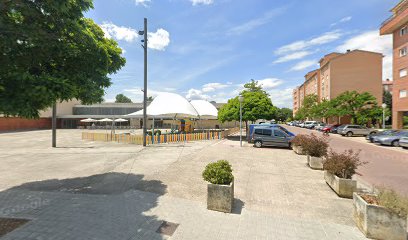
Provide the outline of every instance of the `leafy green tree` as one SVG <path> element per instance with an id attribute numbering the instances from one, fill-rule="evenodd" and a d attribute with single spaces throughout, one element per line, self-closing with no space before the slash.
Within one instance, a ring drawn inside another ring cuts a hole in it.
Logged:
<path id="1" fill-rule="evenodd" d="M 293 113 L 292 109 L 286 108 L 276 108 L 275 119 L 282 122 L 287 120 L 293 117 Z"/>
<path id="2" fill-rule="evenodd" d="M 375 97 L 371 94 L 367 92 L 361 93 L 354 91 L 346 91 L 335 98 L 338 104 L 337 108 L 342 117 L 348 115 L 352 118 L 353 123 L 361 122 L 362 119 L 366 119 L 370 117 L 370 113 L 369 109 L 374 109 L 377 105 L 377 101 Z"/>
<path id="3" fill-rule="evenodd" d="M 387 106 L 387 112 L 393 113 L 392 112 L 392 94 L 388 91 L 384 91 L 383 94 L 383 104 L 384 102 Z M 389 123 L 387 124 L 391 124 L 392 120 L 392 118 L 391 114 L 388 115 L 390 115 L 387 122 Z"/>
<path id="4" fill-rule="evenodd" d="M 39 111 L 48 108 L 58 101 L 77 99 L 84 104 L 89 104 L 102 101 L 105 89 L 111 85 L 108 75 L 117 72 L 125 63 L 125 59 L 121 56 L 122 50 L 115 41 L 104 37 L 104 33 L 99 26 L 90 19 L 84 17 L 83 13 L 94 7 L 91 0 L 62 0 L 58 1 L 42 0 L 23 1 L 19 0 L 2 0 L 0 6 L 0 114 L 32 118 L 39 117 Z"/>
<path id="5" fill-rule="evenodd" d="M 132 103 L 132 100 L 123 94 L 117 94 L 116 97 L 115 103 Z"/>
<path id="6" fill-rule="evenodd" d="M 259 86 L 257 82 L 252 80 L 250 83 L 244 85 L 245 89 L 239 95 L 243 96 L 242 110 L 243 120 L 247 126 L 249 121 L 255 121 L 259 119 L 273 119 L 275 115 L 276 108 L 272 104 L 272 102 L 267 93 Z M 221 108 L 218 113 L 218 118 L 221 122 L 230 121 L 239 121 L 240 116 L 239 113 L 240 109 L 240 105 L 238 97 L 234 97 L 236 98 L 229 99 L 227 103 L 223 106 Z"/>
<path id="7" fill-rule="evenodd" d="M 315 94 L 309 94 L 311 95 L 306 95 L 303 100 L 302 105 L 297 112 L 296 116 L 294 117 L 298 120 L 303 120 L 307 118 L 313 118 L 317 117 L 316 110 L 316 109 L 318 105 L 318 96 Z"/>

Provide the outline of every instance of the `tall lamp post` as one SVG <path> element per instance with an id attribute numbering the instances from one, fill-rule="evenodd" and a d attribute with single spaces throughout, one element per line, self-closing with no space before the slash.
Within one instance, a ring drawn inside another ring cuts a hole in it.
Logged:
<path id="1" fill-rule="evenodd" d="M 138 32 L 139 34 L 144 36 L 144 39 L 140 41 L 144 44 L 142 46 L 144 49 L 144 75 L 143 102 L 143 146 L 146 146 L 146 142 L 147 124 L 147 75 L 147 41 L 148 43 L 147 34 L 147 18 L 144 18 L 144 30 Z"/>
<path id="2" fill-rule="evenodd" d="M 239 99 L 240 107 L 240 147 L 242 147 L 242 103 L 244 99 L 245 98 L 241 95 L 237 98 Z"/>
<path id="3" fill-rule="evenodd" d="M 382 125 L 382 128 L 385 129 L 385 109 L 387 108 L 387 104 L 385 103 L 382 104 L 383 114 L 382 123 L 383 121 Z"/>

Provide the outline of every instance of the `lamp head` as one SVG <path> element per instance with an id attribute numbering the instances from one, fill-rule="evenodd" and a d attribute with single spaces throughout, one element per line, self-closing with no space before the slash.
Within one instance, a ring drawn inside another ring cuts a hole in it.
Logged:
<path id="1" fill-rule="evenodd" d="M 244 97 L 240 95 L 238 98 L 240 103 L 242 103 L 244 99 Z"/>
<path id="2" fill-rule="evenodd" d="M 385 103 L 383 103 L 382 106 L 383 109 L 387 108 L 387 104 Z"/>

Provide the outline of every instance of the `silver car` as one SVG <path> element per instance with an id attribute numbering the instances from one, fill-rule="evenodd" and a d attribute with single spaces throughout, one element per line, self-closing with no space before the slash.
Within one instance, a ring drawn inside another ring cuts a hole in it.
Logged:
<path id="1" fill-rule="evenodd" d="M 252 142 L 254 142 L 254 146 L 258 148 L 265 146 L 290 147 L 290 141 L 294 138 L 282 130 L 278 128 L 272 127 L 263 127 L 261 128 L 255 128 L 252 137 Z"/>
<path id="2" fill-rule="evenodd" d="M 408 147 L 408 137 L 403 137 L 401 138 L 400 138 L 399 142 L 399 146 L 401 146 L 403 148 L 407 149 Z"/>
<path id="3" fill-rule="evenodd" d="M 391 135 L 384 136 L 380 136 L 376 137 L 375 141 L 383 145 L 395 146 L 396 147 L 400 146 L 399 142 L 402 137 L 408 137 L 408 131 L 400 131 L 396 133 Z"/>
<path id="4" fill-rule="evenodd" d="M 338 128 L 337 132 L 343 136 L 347 136 L 350 137 L 356 135 L 360 135 L 365 136 L 371 134 L 376 133 L 376 130 L 368 128 L 364 126 L 356 125 L 345 125 L 344 127 L 340 128 Z"/>

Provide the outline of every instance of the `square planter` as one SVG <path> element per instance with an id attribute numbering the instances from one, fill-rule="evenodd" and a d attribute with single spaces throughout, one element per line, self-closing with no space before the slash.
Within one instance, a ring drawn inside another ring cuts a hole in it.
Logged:
<path id="1" fill-rule="evenodd" d="M 407 217 L 402 217 L 394 213 L 388 209 L 380 206 L 368 204 L 359 194 L 355 193 L 353 195 L 353 200 L 354 208 L 353 217 L 359 229 L 363 232 L 366 237 L 375 239 L 384 240 L 407 240 Z"/>
<path id="2" fill-rule="evenodd" d="M 292 145 L 292 148 L 295 153 L 299 155 L 306 155 L 304 151 L 303 150 L 302 146 Z"/>
<path id="3" fill-rule="evenodd" d="M 307 160 L 309 167 L 315 170 L 323 170 L 323 161 L 324 161 L 323 157 L 313 157 L 308 155 L 307 158 Z"/>
<path id="4" fill-rule="evenodd" d="M 357 181 L 350 179 L 346 179 L 337 177 L 336 175 L 332 174 L 325 170 L 324 174 L 324 178 L 326 182 L 333 190 L 339 196 L 345 198 L 353 198 L 353 192 L 356 192 L 357 188 Z"/>
<path id="5" fill-rule="evenodd" d="M 234 182 L 232 182 L 228 185 L 221 185 L 208 183 L 207 188 L 207 209 L 217 211 L 228 213 L 232 212 L 233 203 L 234 199 Z"/>

